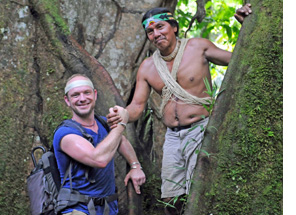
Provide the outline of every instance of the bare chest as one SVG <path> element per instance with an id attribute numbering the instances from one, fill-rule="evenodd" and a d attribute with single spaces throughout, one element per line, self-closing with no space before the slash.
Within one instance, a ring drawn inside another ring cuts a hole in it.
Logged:
<path id="1" fill-rule="evenodd" d="M 176 76 L 176 80 L 179 85 L 184 89 L 194 94 L 198 94 L 200 92 L 199 88 L 204 88 L 203 79 L 206 78 L 210 78 L 208 64 L 200 54 L 198 58 L 194 58 L 194 56 L 183 56 L 182 60 L 179 66 Z M 160 95 L 162 90 L 165 85 L 163 81 L 158 73 L 157 69 L 154 64 L 151 68 L 150 75 L 148 79 L 148 82 L 153 89 Z M 170 73 L 172 73 L 172 70 L 174 61 L 170 61 L 172 62 L 167 62 L 167 67 Z"/>

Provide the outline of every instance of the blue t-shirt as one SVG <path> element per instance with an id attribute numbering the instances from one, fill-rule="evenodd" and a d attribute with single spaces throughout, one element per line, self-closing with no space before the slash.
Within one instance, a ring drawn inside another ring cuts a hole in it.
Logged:
<path id="1" fill-rule="evenodd" d="M 115 185 L 114 162 L 113 158 L 105 168 L 95 168 L 89 167 L 72 159 L 73 161 L 72 172 L 72 186 L 73 190 L 78 190 L 81 194 L 90 196 L 91 197 L 103 197 L 111 195 L 115 193 Z M 71 158 L 65 153 L 61 150 L 60 143 L 61 139 L 65 136 L 69 134 L 76 134 L 82 136 L 81 132 L 74 128 L 68 127 L 61 127 L 55 132 L 53 142 L 54 150 L 57 162 L 58 168 L 60 172 L 61 182 L 63 179 L 66 171 L 70 163 Z M 98 126 L 98 132 L 96 133 L 89 129 L 85 128 L 85 131 L 93 137 L 95 148 L 108 134 L 108 133 L 101 123 L 96 119 Z M 61 212 L 64 213 L 68 213 L 75 209 L 83 212 L 89 214 L 86 204 L 79 204 L 77 205 L 66 209 Z M 118 212 L 117 199 L 116 201 L 110 202 L 108 204 L 110 208 L 110 215 L 116 215 Z M 96 206 L 97 215 L 103 215 L 104 206 Z M 68 176 L 63 187 L 70 188 L 70 181 Z M 88 167 L 89 169 L 89 179 L 85 178 L 85 172 Z M 91 184 L 90 179 L 95 179 L 95 182 Z"/>

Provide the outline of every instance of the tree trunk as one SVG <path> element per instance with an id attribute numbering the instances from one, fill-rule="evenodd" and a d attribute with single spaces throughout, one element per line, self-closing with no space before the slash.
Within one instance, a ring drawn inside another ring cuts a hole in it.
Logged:
<path id="1" fill-rule="evenodd" d="M 0 9 L 0 64 L 1 68 L 0 81 L 0 153 L 0 214 L 29 214 L 28 201 L 26 194 L 26 177 L 32 168 L 30 152 L 33 147 L 39 145 L 51 145 L 54 128 L 64 119 L 72 116 L 63 101 L 63 87 L 68 77 L 75 73 L 85 73 L 91 77 L 98 92 L 98 102 L 95 111 L 104 116 L 108 113 L 108 108 L 116 104 L 126 106 L 134 86 L 137 69 L 145 57 L 147 51 L 150 47 L 140 21 L 145 11 L 153 7 L 164 6 L 174 9 L 177 1 L 157 0 L 143 2 L 134 0 L 129 1 L 101 0 L 94 1 L 88 0 L 69 1 L 45 0 L 1 0 Z M 126 164 L 120 156 L 116 156 L 116 182 L 118 187 L 120 214 L 143 214 L 142 205 L 146 214 L 155 214 L 159 208 L 148 205 L 157 201 L 160 184 L 159 180 L 150 180 L 143 188 L 142 200 L 135 194 L 130 185 L 127 194 L 123 181 L 126 171 Z M 128 126 L 126 135 L 135 148 L 138 155 L 143 164 L 146 175 L 149 180 L 158 174 L 160 153 L 155 150 L 155 145 L 162 143 L 155 144 L 153 135 L 141 126 L 136 129 L 132 124 Z M 156 117 L 153 124 L 143 118 L 142 120 L 158 131 L 154 126 L 161 124 Z M 143 136 L 143 132 L 147 134 L 145 139 L 139 138 Z M 149 188 L 150 183 L 155 186 Z"/>
<path id="2" fill-rule="evenodd" d="M 283 1 L 273 0 L 251 0 L 253 13 L 247 18 L 243 24 L 239 38 L 221 88 L 223 91 L 218 97 L 206 131 L 205 137 L 193 178 L 194 182 L 187 202 L 186 215 L 200 214 L 282 214 L 282 186 L 283 180 L 282 169 L 283 159 L 282 155 L 283 149 L 282 131 L 283 127 L 283 64 L 283 17 L 282 7 Z"/>

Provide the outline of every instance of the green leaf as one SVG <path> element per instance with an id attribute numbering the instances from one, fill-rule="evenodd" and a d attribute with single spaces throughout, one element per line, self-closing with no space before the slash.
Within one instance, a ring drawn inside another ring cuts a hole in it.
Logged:
<path id="1" fill-rule="evenodd" d="M 217 128 L 213 126 L 209 126 L 208 129 L 212 129 L 212 128 L 216 130 L 217 131 L 219 130 Z"/>
<path id="2" fill-rule="evenodd" d="M 225 27 L 229 40 L 232 38 L 232 31 L 231 27 L 230 27 L 227 25 L 222 25 L 223 27 L 224 29 Z"/>
<path id="3" fill-rule="evenodd" d="M 205 153 L 207 157 L 210 157 L 210 153 L 209 153 L 206 151 L 202 149 L 201 151 Z"/>
<path id="4" fill-rule="evenodd" d="M 175 186 L 179 185 L 177 186 L 183 186 L 179 183 L 169 179 L 165 179 L 165 180 L 170 182 L 174 184 L 175 184 Z"/>
<path id="5" fill-rule="evenodd" d="M 175 206 L 171 204 L 157 199 L 157 201 L 165 205 L 165 207 L 177 208 Z"/>
<path id="6" fill-rule="evenodd" d="M 206 10 L 210 8 L 213 4 L 211 1 L 209 1 L 205 4 L 205 8 Z"/>

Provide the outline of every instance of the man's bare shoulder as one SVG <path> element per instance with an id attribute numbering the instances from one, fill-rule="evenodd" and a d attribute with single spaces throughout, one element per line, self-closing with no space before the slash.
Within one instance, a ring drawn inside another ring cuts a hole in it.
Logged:
<path id="1" fill-rule="evenodd" d="M 152 71 L 154 68 L 154 62 L 152 56 L 147 58 L 141 63 L 141 64 L 138 72 L 140 73 L 147 74 L 147 71 Z"/>
<path id="2" fill-rule="evenodd" d="M 212 44 L 212 42 L 207 39 L 203 38 L 190 38 L 188 42 L 189 45 L 191 46 L 206 47 Z"/>
<path id="3" fill-rule="evenodd" d="M 154 64 L 152 56 L 151 56 L 147 58 L 141 63 L 141 66 L 146 67 L 148 67 L 152 65 L 150 64 Z"/>

